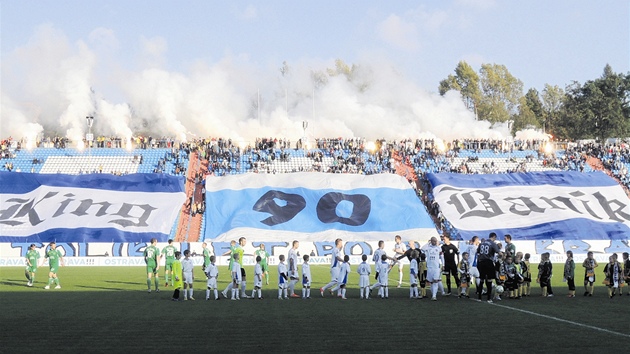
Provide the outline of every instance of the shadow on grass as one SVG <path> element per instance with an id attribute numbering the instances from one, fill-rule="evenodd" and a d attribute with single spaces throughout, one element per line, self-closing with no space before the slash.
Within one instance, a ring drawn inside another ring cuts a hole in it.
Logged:
<path id="1" fill-rule="evenodd" d="M 0 285 L 9 286 L 21 287 L 25 287 L 27 282 L 26 279 L 24 280 L 11 279 L 7 279 L 7 280 L 0 281 Z"/>
<path id="2" fill-rule="evenodd" d="M 78 288 L 93 289 L 105 290 L 118 291 L 133 291 L 131 290 L 122 288 L 108 287 L 93 286 L 79 285 L 74 286 Z"/>
<path id="3" fill-rule="evenodd" d="M 137 286 L 138 285 L 143 283 L 137 282 L 133 282 L 119 281 L 107 280 L 105 282 L 107 283 L 118 284 L 135 285 Z"/>

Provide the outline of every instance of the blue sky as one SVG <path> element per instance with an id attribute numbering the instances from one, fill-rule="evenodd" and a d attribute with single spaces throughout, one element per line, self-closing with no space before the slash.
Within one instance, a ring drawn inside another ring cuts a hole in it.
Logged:
<path id="1" fill-rule="evenodd" d="M 626 1 L 553 0 L 513 1 L 483 0 L 418 1 L 145 1 L 35 1 L 3 0 L 0 15 L 3 105 L 13 121 L 38 124 L 53 123 L 77 132 L 83 128 L 66 117 L 84 116 L 84 111 L 97 110 L 82 91 L 91 86 L 113 105 L 130 102 L 136 111 L 155 104 L 134 93 L 142 87 L 137 81 L 145 80 L 157 88 L 163 81 L 168 88 L 178 87 L 178 91 L 164 93 L 168 99 L 175 96 L 226 95 L 220 100 L 238 105 L 250 105 L 251 96 L 257 92 L 264 97 L 262 124 L 265 117 L 272 123 L 282 109 L 291 120 L 300 122 L 310 111 L 308 101 L 282 104 L 282 92 L 293 98 L 312 89 L 296 82 L 289 84 L 302 89 L 263 87 L 271 81 L 278 81 L 278 69 L 285 60 L 297 71 L 322 70 L 333 65 L 335 58 L 371 68 L 370 82 L 384 91 L 408 85 L 416 96 L 437 91 L 439 81 L 452 72 L 459 60 L 465 60 L 478 70 L 482 63 L 504 64 L 512 74 L 523 81 L 525 90 L 533 86 L 541 91 L 546 83 L 563 87 L 575 80 L 581 82 L 599 77 L 608 62 L 616 72 L 628 72 L 630 65 L 630 4 Z M 384 103 L 375 108 L 364 102 L 377 102 L 382 96 L 373 95 L 358 98 L 359 109 L 348 103 L 345 115 L 388 117 L 385 111 L 401 116 L 400 105 L 412 116 L 419 111 L 435 112 L 446 104 L 431 97 L 403 100 L 390 107 Z M 142 114 L 169 117 L 205 111 L 235 116 L 233 127 L 216 133 L 230 133 L 253 116 L 251 112 L 188 104 L 185 109 L 175 101 L 172 106 Z M 394 83 L 377 76 L 382 72 L 405 79 Z M 173 130 L 198 129 L 193 123 L 178 118 L 184 127 Z M 131 116 L 120 107 L 109 107 L 117 114 Z M 352 123 L 344 122 L 351 132 L 359 133 Z M 459 115 L 461 106 L 443 116 Z M 330 112 L 326 119 L 333 121 L 340 119 Z M 65 81 L 64 87 L 54 86 L 53 81 Z M 222 84 L 205 86 L 209 79 Z M 326 91 L 314 95 L 325 98 Z M 414 104 L 422 104 L 422 109 L 413 108 Z M 190 86 L 205 87 L 194 91 Z M 395 98 L 382 98 L 387 103 Z M 328 113 L 323 106 L 318 112 Z"/>
<path id="2" fill-rule="evenodd" d="M 427 90 L 435 90 L 439 81 L 451 72 L 459 60 L 466 60 L 476 67 L 485 62 L 503 64 L 529 87 L 542 88 L 545 83 L 563 86 L 574 80 L 582 82 L 599 76 L 605 63 L 610 63 L 616 72 L 628 72 L 630 60 L 630 15 L 628 1 L 495 1 L 491 0 L 441 1 L 266 1 L 262 2 L 218 1 L 31 1 L 4 0 L 1 7 L 2 55 L 6 54 L 27 43 L 39 25 L 50 24 L 64 32 L 70 41 L 88 40 L 95 30 L 110 30 L 117 44 L 116 57 L 124 66 L 131 68 L 140 64 L 134 59 L 141 54 L 141 37 L 148 39 L 162 38 L 165 42 L 164 63 L 169 69 L 179 70 L 197 60 L 217 61 L 227 55 L 246 56 L 250 61 L 263 65 L 280 64 L 285 60 L 290 63 L 302 59 L 330 60 L 340 58 L 350 63 L 374 58 L 390 60 L 402 72 Z"/>

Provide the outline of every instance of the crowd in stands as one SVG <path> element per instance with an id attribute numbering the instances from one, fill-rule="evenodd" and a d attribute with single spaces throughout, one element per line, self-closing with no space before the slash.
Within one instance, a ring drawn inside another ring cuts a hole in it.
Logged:
<path id="1" fill-rule="evenodd" d="M 544 140 L 514 141 L 483 139 L 465 139 L 442 142 L 430 139 L 377 140 L 370 144 L 363 138 L 337 138 L 315 139 L 310 147 L 300 139 L 293 146 L 289 139 L 259 138 L 252 144 L 237 144 L 232 139 L 218 138 L 206 138 L 180 143 L 168 137 L 156 138 L 139 136 L 134 138 L 135 146 L 141 149 L 169 149 L 156 165 L 153 172 L 186 175 L 190 154 L 195 151 L 203 168 L 194 174 L 195 188 L 205 188 L 205 178 L 243 172 L 264 173 L 282 173 L 271 166 L 275 162 L 288 162 L 301 152 L 311 164 L 287 172 L 314 171 L 332 173 L 355 173 L 359 174 L 398 173 L 397 165 L 403 164 L 414 171 L 413 179 L 408 177 L 441 232 L 450 233 L 456 232 L 442 215 L 431 193 L 432 189 L 425 177 L 427 173 L 444 172 L 467 173 L 503 173 L 528 172 L 531 164 L 537 163 L 547 169 L 584 171 L 589 156 L 601 160 L 606 170 L 626 187 L 630 186 L 630 175 L 627 170 L 630 165 L 630 147 L 624 143 L 607 144 L 585 143 L 568 144 L 563 151 L 544 153 Z M 6 139 L 1 142 L 0 159 L 13 159 L 24 142 Z M 96 148 L 122 148 L 121 138 L 99 136 L 96 140 Z M 65 138 L 49 137 L 41 140 L 36 146 L 52 146 L 63 149 L 69 141 Z M 187 202 L 192 214 L 202 213 L 205 208 L 205 200 L 194 200 Z M 9 160 L 1 166 L 8 171 L 12 170 L 12 164 Z M 142 154 L 134 155 L 135 162 L 142 163 Z M 176 166 L 171 172 L 166 169 L 167 162 Z M 515 151 L 523 151 L 518 158 L 514 155 Z M 481 168 L 472 168 L 473 163 Z"/>

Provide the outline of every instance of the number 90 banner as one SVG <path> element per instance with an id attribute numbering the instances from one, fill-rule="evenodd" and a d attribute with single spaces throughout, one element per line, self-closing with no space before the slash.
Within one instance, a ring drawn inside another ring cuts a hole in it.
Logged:
<path id="1" fill-rule="evenodd" d="M 437 235 L 434 224 L 410 184 L 401 175 L 383 174 L 367 176 L 357 175 L 313 173 L 293 173 L 276 175 L 247 174 L 208 179 L 206 183 L 206 224 L 204 232 L 205 239 L 234 239 L 240 236 L 262 238 L 268 240 L 293 238 L 306 241 L 329 240 L 339 237 L 345 240 L 374 240 L 391 237 L 393 233 L 411 237 L 429 237 Z"/>

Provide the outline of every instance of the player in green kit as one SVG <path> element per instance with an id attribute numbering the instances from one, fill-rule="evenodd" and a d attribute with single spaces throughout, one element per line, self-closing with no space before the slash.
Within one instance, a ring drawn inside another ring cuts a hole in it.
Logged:
<path id="1" fill-rule="evenodd" d="M 46 253 L 44 257 L 48 259 L 50 269 L 49 272 L 49 278 L 48 283 L 45 287 L 45 289 L 50 289 L 50 285 L 54 282 L 56 284 L 55 289 L 59 289 L 61 288 L 57 274 L 60 265 L 63 266 L 64 262 L 63 256 L 60 251 L 56 249 L 56 244 L 54 241 L 49 244 L 49 249 Z"/>
<path id="2" fill-rule="evenodd" d="M 25 274 L 28 280 L 27 286 L 32 287 L 34 282 L 38 264 L 40 256 L 40 253 L 36 249 L 36 245 L 31 243 L 25 257 L 26 259 L 26 265 Z"/>
<path id="3" fill-rule="evenodd" d="M 205 273 L 205 270 L 208 265 L 210 265 L 211 261 L 210 260 L 210 252 L 207 248 L 207 243 L 205 242 L 202 243 L 203 255 L 203 259 L 204 259 L 202 267 L 203 272 Z"/>
<path id="4" fill-rule="evenodd" d="M 261 259 L 260 263 L 265 280 L 267 286 L 269 283 L 269 278 L 268 265 L 267 260 L 269 256 L 269 253 L 265 250 L 265 246 L 263 242 L 259 245 L 259 249 L 255 251 L 255 257 L 259 256 Z"/>
<path id="5" fill-rule="evenodd" d="M 223 256 L 229 255 L 229 260 L 228 269 L 231 274 L 234 259 L 234 255 L 236 252 L 238 247 L 235 240 L 232 240 L 230 243 L 229 251 L 225 252 Z M 228 294 L 230 290 L 231 291 L 233 284 L 231 281 L 226 288 L 222 293 L 222 294 L 226 299 Z"/>
<path id="6" fill-rule="evenodd" d="M 148 292 L 151 293 L 151 281 L 153 277 L 154 279 L 156 292 L 159 292 L 159 265 L 160 255 L 159 248 L 156 247 L 157 242 L 157 238 L 152 238 L 149 246 L 145 248 L 143 254 L 146 265 L 147 275 L 147 280 Z"/>
<path id="7" fill-rule="evenodd" d="M 173 240 L 169 238 L 168 244 L 162 251 L 162 255 L 165 256 L 165 287 L 168 287 L 169 283 L 169 276 L 172 272 L 172 265 L 175 260 L 175 253 L 177 250 L 172 244 Z M 173 279 L 171 279 L 171 285 L 173 285 Z"/>

